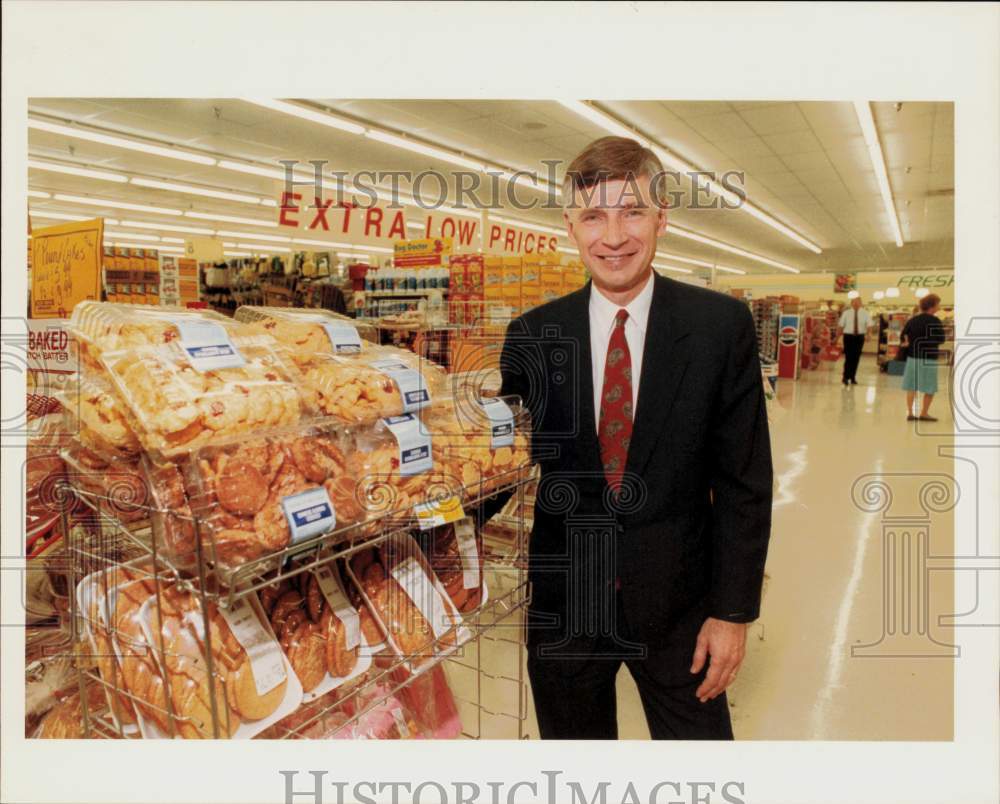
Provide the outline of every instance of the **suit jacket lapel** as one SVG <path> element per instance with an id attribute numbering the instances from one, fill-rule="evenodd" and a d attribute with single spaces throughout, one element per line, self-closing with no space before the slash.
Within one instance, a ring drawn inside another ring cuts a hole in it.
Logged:
<path id="1" fill-rule="evenodd" d="M 659 435 L 667 426 L 667 418 L 681 384 L 690 357 L 682 342 L 690 330 L 681 310 L 672 303 L 671 280 L 654 273 L 654 293 L 647 324 L 636 414 L 625 471 L 638 474 L 642 473 L 651 455 Z"/>
<path id="2" fill-rule="evenodd" d="M 589 280 L 584 287 L 574 292 L 571 308 L 567 319 L 564 323 L 564 333 L 576 346 L 576 364 L 573 377 L 563 385 L 564 393 L 569 396 L 567 403 L 575 407 L 578 414 L 576 424 L 584 453 L 600 466 L 600 457 L 596 431 L 596 412 L 594 408 L 594 395 L 590 329 L 589 322 L 589 305 L 591 285 Z"/>

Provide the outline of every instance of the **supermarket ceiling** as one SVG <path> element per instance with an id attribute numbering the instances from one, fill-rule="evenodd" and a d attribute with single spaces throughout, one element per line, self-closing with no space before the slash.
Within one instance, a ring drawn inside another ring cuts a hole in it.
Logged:
<path id="1" fill-rule="evenodd" d="M 748 273 L 874 270 L 953 267 L 954 197 L 953 106 L 946 102 L 750 102 L 431 100 L 301 100 L 291 106 L 309 118 L 241 99 L 40 99 L 29 102 L 29 207 L 36 225 L 55 223 L 44 216 L 100 215 L 144 224 L 143 231 L 178 235 L 178 218 L 120 204 L 194 212 L 201 228 L 238 227 L 242 233 L 274 234 L 276 180 L 264 174 L 284 159 L 325 160 L 336 171 L 452 171 L 463 159 L 493 169 L 536 171 L 547 176 L 546 160 L 559 160 L 564 167 L 590 140 L 616 130 L 632 130 L 658 151 L 668 167 L 708 171 L 718 179 L 731 170 L 743 175 L 728 184 L 743 187 L 749 203 L 736 210 L 719 203 L 726 190 L 706 188 L 696 205 L 691 180 L 683 179 L 660 249 L 676 264 L 703 276 L 713 264 Z M 515 209 L 507 205 L 497 213 L 529 224 L 562 228 L 558 209 Z M 519 198 L 544 200 L 536 190 L 518 188 Z M 109 172 L 113 175 L 67 173 L 65 168 Z"/>

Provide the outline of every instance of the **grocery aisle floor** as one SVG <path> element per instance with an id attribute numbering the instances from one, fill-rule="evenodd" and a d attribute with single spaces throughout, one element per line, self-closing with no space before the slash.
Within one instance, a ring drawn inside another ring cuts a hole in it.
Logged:
<path id="1" fill-rule="evenodd" d="M 892 514 L 919 514 L 918 489 L 932 473 L 951 473 L 951 459 L 937 456 L 940 440 L 916 433 L 915 423 L 905 421 L 905 398 L 900 379 L 877 372 L 873 355 L 863 356 L 858 385 L 846 390 L 839 382 L 841 364 L 825 363 L 794 381 L 780 380 L 772 430 L 776 485 L 773 530 L 761 619 L 750 627 L 746 662 L 729 695 L 736 739 L 915 740 L 951 740 L 952 732 L 954 660 L 939 655 L 914 657 L 851 656 L 851 646 L 880 642 L 883 632 L 883 513 L 860 510 L 852 501 L 852 488 L 859 477 L 872 473 L 909 476 L 887 478 L 894 496 Z M 635 739 L 649 738 L 634 682 L 625 669 L 618 678 L 620 737 Z M 938 627 L 938 615 L 953 611 L 951 573 L 931 573 L 929 600 L 930 635 L 940 643 L 949 643 L 949 629 Z M 931 553 L 950 553 L 954 538 L 951 513 L 933 514 L 928 522 Z M 941 422 L 920 428 L 951 429 L 944 368 L 940 370 L 941 388 L 931 411 Z M 529 702 L 528 732 L 538 736 Z M 947 652 L 924 639 L 928 654 Z M 512 701 L 483 701 L 502 710 Z"/>
<path id="2" fill-rule="evenodd" d="M 919 477 L 888 480 L 903 513 L 920 513 L 919 505 L 906 499 L 926 474 L 950 471 L 951 459 L 937 456 L 940 440 L 917 434 L 915 423 L 905 421 L 905 397 L 899 377 L 878 373 L 873 355 L 863 355 L 856 386 L 845 389 L 840 383 L 841 363 L 825 363 L 794 381 L 779 380 L 777 405 L 771 425 L 775 480 L 773 527 L 761 619 L 750 627 L 746 662 L 729 695 L 736 739 L 915 740 L 951 740 L 953 728 L 953 660 L 939 656 L 911 658 L 851 655 L 851 646 L 878 642 L 883 632 L 883 580 L 882 513 L 862 511 L 852 501 L 852 487 L 862 474 L 916 473 Z M 621 737 L 648 738 L 633 680 L 625 671 L 619 675 Z M 930 609 L 931 634 L 940 642 L 949 642 L 947 629 L 936 628 L 937 615 L 952 612 L 952 586 L 946 573 L 931 574 Z M 951 427 L 945 369 L 940 368 L 940 389 L 930 411 L 940 422 L 920 427 L 940 432 Z M 950 513 L 931 518 L 930 537 L 933 552 L 945 552 L 953 543 L 953 525 Z"/>

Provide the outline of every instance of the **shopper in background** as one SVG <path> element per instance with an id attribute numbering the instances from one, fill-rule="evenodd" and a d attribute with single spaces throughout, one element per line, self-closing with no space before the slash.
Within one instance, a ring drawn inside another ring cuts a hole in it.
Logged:
<path id="1" fill-rule="evenodd" d="M 725 691 L 735 678 L 745 655 L 747 624 L 757 618 L 770 528 L 773 471 L 754 323 L 746 306 L 728 296 L 661 277 L 651 269 L 658 238 L 666 230 L 666 212 L 660 162 L 653 152 L 628 138 L 606 137 L 591 143 L 569 166 L 563 188 L 567 229 L 593 279 L 583 288 L 525 313 L 510 324 L 501 356 L 502 393 L 520 395 L 532 414 L 534 459 L 542 466 L 530 545 L 531 604 L 528 614 L 528 669 L 541 736 L 550 739 L 616 739 L 616 674 L 624 661 L 635 680 L 654 739 L 733 739 Z"/>
<path id="2" fill-rule="evenodd" d="M 870 322 L 870 317 L 868 312 L 862 308 L 862 301 L 859 295 L 851 300 L 851 306 L 844 310 L 839 320 L 839 332 L 843 336 L 844 366 L 842 380 L 843 385 L 857 385 L 856 372 L 864 345 L 865 335 Z"/>
<path id="3" fill-rule="evenodd" d="M 940 298 L 934 293 L 921 298 L 919 306 L 921 312 L 907 321 L 901 335 L 901 347 L 896 359 L 906 359 L 902 385 L 907 392 L 907 420 L 938 421 L 929 414 L 929 409 L 937 390 L 937 362 L 940 346 L 944 341 L 944 326 L 936 314 L 940 307 Z M 920 416 L 914 416 L 914 404 L 917 392 L 923 393 Z"/>

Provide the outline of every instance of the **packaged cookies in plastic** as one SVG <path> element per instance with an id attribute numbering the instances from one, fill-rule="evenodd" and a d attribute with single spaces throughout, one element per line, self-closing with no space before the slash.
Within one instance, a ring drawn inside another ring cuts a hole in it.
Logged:
<path id="1" fill-rule="evenodd" d="M 201 450 L 187 463 L 188 494 L 193 515 L 199 519 L 205 557 L 220 567 L 230 569 L 361 520 L 365 516 L 344 452 L 344 434 L 339 428 L 326 426 L 277 430 Z"/>
<path id="2" fill-rule="evenodd" d="M 460 626 L 460 616 L 413 539 L 404 533 L 396 533 L 380 544 L 377 552 L 372 552 L 367 561 L 354 561 L 348 566 L 351 577 L 395 651 L 416 667 L 430 657 L 454 648 L 470 636 Z"/>
<path id="3" fill-rule="evenodd" d="M 432 404 L 447 388 L 447 376 L 442 368 L 410 352 L 392 347 L 383 346 L 370 348 L 357 356 L 327 355 L 301 367 L 303 391 L 311 408 L 350 424 L 370 424 L 381 418 L 418 411 Z"/>
<path id="4" fill-rule="evenodd" d="M 99 358 L 128 414 L 128 421 L 143 447 L 171 457 L 209 443 L 262 428 L 296 424 L 305 411 L 295 382 L 274 349 L 274 340 L 234 321 L 200 312 L 154 309 L 140 312 L 128 306 L 86 302 L 74 309 L 74 331 Z"/>
<path id="5" fill-rule="evenodd" d="M 80 353 L 84 368 L 100 369 L 100 356 L 106 351 L 118 351 L 153 346 L 161 346 L 181 339 L 186 325 L 214 324 L 225 329 L 231 338 L 253 336 L 252 332 L 233 320 L 211 310 L 197 310 L 181 307 L 123 304 L 93 301 L 82 301 L 75 306 L 70 316 L 70 329 L 79 344 Z"/>
<path id="6" fill-rule="evenodd" d="M 73 434 L 82 445 L 90 450 L 120 458 L 135 458 L 141 450 L 140 444 L 127 419 L 127 411 L 113 388 L 102 375 L 90 372 L 77 376 L 77 380 L 58 397 L 66 417 L 64 425 L 66 432 Z"/>
<path id="7" fill-rule="evenodd" d="M 379 420 L 373 427 L 354 432 L 353 449 L 347 456 L 348 473 L 356 485 L 356 496 L 363 506 L 365 519 L 412 516 L 414 506 L 437 498 L 460 495 L 461 489 L 461 475 L 436 464 L 432 437 L 420 418 L 412 413 Z"/>
<path id="8" fill-rule="evenodd" d="M 141 723 L 146 737 L 180 736 L 187 739 L 226 738 L 250 738 L 291 712 L 301 703 L 301 687 L 288 666 L 256 603 L 249 597 L 240 598 L 227 610 L 210 603 L 204 615 L 196 596 L 177 587 L 168 586 L 161 590 L 159 612 L 155 611 L 154 599 L 142 604 L 138 617 L 147 643 L 156 646 L 162 641 L 163 651 L 156 651 L 168 701 L 167 718 L 157 717 L 154 723 Z M 205 630 L 206 614 L 209 632 Z"/>
<path id="9" fill-rule="evenodd" d="M 472 611 L 484 602 L 485 581 L 483 569 L 484 559 L 482 538 L 476 527 L 472 517 L 465 517 L 455 522 L 429 530 L 427 541 L 427 558 L 438 579 L 459 611 L 464 614 Z"/>
<path id="10" fill-rule="evenodd" d="M 307 701 L 320 696 L 367 670 L 371 661 L 365 650 L 368 646 L 361 631 L 360 613 L 345 594 L 335 567 L 325 564 L 313 570 L 304 572 L 264 587 L 260 593 L 261 605 L 280 644 L 302 685 Z"/>
<path id="11" fill-rule="evenodd" d="M 301 367 L 309 365 L 319 356 L 338 355 L 355 355 L 370 352 L 377 341 L 377 333 L 371 325 L 322 309 L 308 309 L 252 306 L 241 306 L 235 313 L 235 320 L 245 324 L 252 329 L 273 338 L 291 361 Z"/>
<path id="12" fill-rule="evenodd" d="M 109 515 L 121 522 L 129 524 L 147 520 L 155 504 L 150 493 L 148 480 L 141 461 L 138 457 L 129 459 L 119 458 L 95 452 L 77 441 L 73 441 L 61 451 L 60 455 L 66 466 L 66 477 L 72 487 L 80 492 L 80 498 L 86 506 Z"/>
<path id="13" fill-rule="evenodd" d="M 421 413 L 425 428 L 433 438 L 434 463 L 442 474 L 459 477 L 468 497 L 476 497 L 523 478 L 530 464 L 530 424 L 526 410 L 515 397 L 496 397 L 479 400 L 447 399 Z"/>

